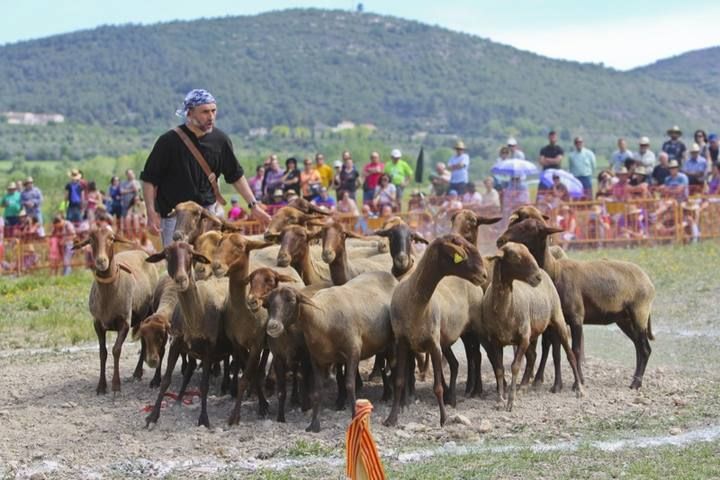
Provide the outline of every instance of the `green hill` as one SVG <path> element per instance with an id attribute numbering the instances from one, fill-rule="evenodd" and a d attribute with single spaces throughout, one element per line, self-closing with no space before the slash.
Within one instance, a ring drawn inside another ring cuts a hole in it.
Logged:
<path id="1" fill-rule="evenodd" d="M 636 69 L 635 72 L 643 75 L 647 75 L 660 80 L 670 81 L 679 83 L 702 90 L 713 96 L 720 94 L 720 46 L 693 51 L 658 61 L 650 65 Z"/>
<path id="2" fill-rule="evenodd" d="M 424 131 L 499 138 L 510 133 L 535 137 L 551 126 L 598 136 L 658 134 L 674 123 L 691 128 L 720 120 L 720 105 L 711 103 L 691 86 L 634 72 L 624 73 L 593 64 L 553 60 L 477 37 L 394 17 L 321 10 L 288 10 L 253 16 L 231 17 L 141 26 L 135 25 L 111 26 L 0 46 L 0 111 L 9 110 L 62 113 L 72 122 L 107 126 L 165 128 L 176 121 L 173 114 L 187 90 L 201 86 L 209 89 L 219 98 L 220 122 L 227 131 L 244 134 L 252 127 L 334 125 L 343 120 L 374 124 L 385 131 L 404 132 Z"/>

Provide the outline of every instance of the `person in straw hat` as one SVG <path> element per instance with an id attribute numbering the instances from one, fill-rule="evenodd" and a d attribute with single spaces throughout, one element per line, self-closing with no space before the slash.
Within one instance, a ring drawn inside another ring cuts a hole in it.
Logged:
<path id="1" fill-rule="evenodd" d="M 65 187 L 65 200 L 67 203 L 66 220 L 74 224 L 79 224 L 82 220 L 83 213 L 82 210 L 83 201 L 86 193 L 82 179 L 82 173 L 77 169 L 72 169 L 69 173 L 70 180 Z"/>
<path id="2" fill-rule="evenodd" d="M 23 181 L 23 189 L 21 193 L 21 200 L 23 208 L 25 209 L 29 217 L 36 218 L 41 225 L 42 223 L 42 218 L 41 209 L 43 198 L 42 193 L 38 187 L 34 186 L 34 179 L 30 176 Z"/>
<path id="3" fill-rule="evenodd" d="M 667 130 L 667 135 L 671 138 L 662 144 L 662 150 L 668 154 L 670 160 L 676 160 L 680 166 L 685 158 L 687 148 L 684 143 L 680 139 L 682 132 L 678 126 L 674 126 Z"/>
<path id="4" fill-rule="evenodd" d="M 656 161 L 656 157 L 654 153 L 650 148 L 650 139 L 646 136 L 642 136 L 639 141 L 639 149 L 635 157 L 635 162 L 640 165 L 644 166 L 646 170 L 651 171 L 655 167 Z"/>
<path id="5" fill-rule="evenodd" d="M 700 146 L 694 142 L 689 151 L 689 158 L 683 163 L 682 170 L 688 178 L 690 185 L 700 186 L 704 185 L 706 173 L 708 166 L 707 160 L 700 155 Z"/>
<path id="6" fill-rule="evenodd" d="M 663 190 L 666 194 L 686 200 L 688 196 L 688 188 L 689 182 L 688 178 L 684 173 L 680 172 L 680 166 L 677 160 L 669 160 L 668 167 L 670 175 L 665 178 Z"/>
<path id="7" fill-rule="evenodd" d="M 465 144 L 460 139 L 454 144 L 455 155 L 451 156 L 448 161 L 447 164 L 451 174 L 449 190 L 454 190 L 460 195 L 464 194 L 466 185 L 469 181 L 469 174 L 468 172 L 470 159 L 465 150 Z"/>
<path id="8" fill-rule="evenodd" d="M 21 196 L 17 188 L 16 182 L 10 182 L 7 187 L 7 193 L 2 197 L 1 206 L 4 207 L 4 211 L 3 218 L 4 216 L 5 227 L 11 230 L 20 224 L 20 212 L 22 209 L 21 200 Z"/>

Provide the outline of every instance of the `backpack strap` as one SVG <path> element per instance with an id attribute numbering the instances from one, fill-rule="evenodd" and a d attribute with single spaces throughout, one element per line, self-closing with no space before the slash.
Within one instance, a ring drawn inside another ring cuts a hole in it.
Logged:
<path id="1" fill-rule="evenodd" d="M 179 127 L 175 127 L 173 130 L 180 138 L 189 150 L 200 166 L 206 175 L 209 181 L 217 202 L 221 205 L 226 205 L 226 201 L 220 193 L 217 183 L 217 178 L 214 172 L 213 173 L 203 156 L 201 152 L 197 149 L 195 145 L 183 130 Z"/>

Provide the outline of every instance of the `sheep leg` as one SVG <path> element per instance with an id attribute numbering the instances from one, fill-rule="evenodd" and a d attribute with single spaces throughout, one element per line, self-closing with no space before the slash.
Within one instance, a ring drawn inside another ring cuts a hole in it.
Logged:
<path id="1" fill-rule="evenodd" d="M 197 363 L 195 359 L 191 358 L 187 365 L 183 374 L 182 384 L 178 393 L 177 399 L 175 403 L 178 407 L 182 407 L 182 401 L 183 399 L 190 381 L 197 367 Z M 209 369 L 203 368 L 203 372 L 204 371 Z"/>
<path id="2" fill-rule="evenodd" d="M 261 354 L 261 350 L 258 346 L 253 346 L 248 356 L 246 365 L 242 375 L 238 381 L 237 386 L 237 393 L 235 405 L 228 420 L 228 425 L 235 425 L 239 423 L 241 406 L 242 400 L 247 389 L 250 384 L 254 384 L 255 375 L 258 368 Z"/>
<path id="3" fill-rule="evenodd" d="M 206 351 L 203 357 L 203 367 L 200 387 L 201 399 L 201 412 L 198 419 L 198 426 L 204 426 L 209 429 L 210 427 L 209 419 L 207 411 L 207 399 L 209 388 L 210 376 L 212 371 L 211 364 L 211 349 L 210 345 L 206 345 Z M 180 396 L 177 397 L 180 401 Z"/>
<path id="4" fill-rule="evenodd" d="M 290 404 L 294 406 L 300 405 L 300 390 L 298 378 L 299 376 L 299 370 L 300 366 L 298 362 L 294 362 L 293 367 L 291 371 L 292 377 L 291 393 Z M 278 374 L 276 369 L 276 378 Z M 278 387 L 279 385 L 279 378 L 278 380 Z"/>
<path id="5" fill-rule="evenodd" d="M 264 388 L 265 378 L 265 369 L 261 367 L 256 371 L 255 377 L 254 384 L 258 398 L 258 417 L 263 418 L 267 415 L 269 408 L 269 404 L 265 396 Z"/>
<path id="6" fill-rule="evenodd" d="M 379 354 L 375 355 L 373 368 L 371 372 L 368 377 L 368 381 L 371 381 L 382 375 L 383 370 L 383 366 L 385 362 L 385 356 L 383 352 Z"/>
<path id="7" fill-rule="evenodd" d="M 526 359 L 526 366 L 524 374 L 520 383 L 520 388 L 526 387 L 529 385 L 530 379 L 532 376 L 537 355 L 536 349 L 537 345 L 537 336 L 530 343 L 525 355 Z"/>
<path id="8" fill-rule="evenodd" d="M 356 392 L 356 381 L 359 374 L 355 375 L 348 372 L 357 372 L 359 361 L 359 352 L 349 355 L 346 365 L 345 386 L 350 402 L 352 415 L 351 418 L 354 418 L 355 414 Z"/>
<path id="9" fill-rule="evenodd" d="M 145 341 L 142 337 L 140 341 L 141 345 L 141 348 L 135 370 L 134 369 L 133 375 L 133 379 L 137 380 L 141 380 L 143 375 L 143 362 L 145 358 L 146 350 L 146 346 Z"/>
<path id="10" fill-rule="evenodd" d="M 498 402 L 502 402 L 504 400 L 506 387 L 505 383 L 504 374 L 503 358 L 502 347 L 496 342 L 492 342 L 490 345 L 490 351 L 488 352 L 488 356 L 495 359 L 494 362 L 493 367 L 496 378 L 498 398 Z"/>
<path id="11" fill-rule="evenodd" d="M 310 395 L 312 391 L 313 381 L 313 371 L 311 361 L 307 352 L 304 352 L 301 362 L 302 376 L 302 383 L 301 385 L 303 389 L 301 393 L 301 411 L 306 412 L 312 408 Z"/>
<path id="12" fill-rule="evenodd" d="M 126 321 L 118 332 L 112 351 L 114 364 L 113 367 L 112 392 L 116 393 L 120 391 L 121 387 L 119 371 L 119 364 L 123 344 L 129 331 L 129 325 Z"/>
<path id="13" fill-rule="evenodd" d="M 273 364 L 275 360 L 274 356 L 270 363 L 269 368 L 267 364 L 270 352 L 269 348 L 264 348 L 262 354 L 260 368 L 259 372 L 262 372 L 264 384 L 264 391 L 269 392 L 269 396 L 273 394 L 275 390 L 275 385 L 277 380 L 275 377 L 275 369 Z"/>
<path id="14" fill-rule="evenodd" d="M 231 382 L 230 373 L 230 359 L 228 354 L 223 360 L 223 378 L 221 383 L 220 390 L 221 395 L 226 395 L 229 391 Z"/>
<path id="15" fill-rule="evenodd" d="M 285 407 L 287 392 L 286 383 L 286 367 L 285 362 L 279 359 L 273 359 L 273 366 L 275 371 L 277 382 L 278 409 L 277 416 L 277 422 L 286 423 L 285 414 Z M 295 379 L 293 379 L 293 384 L 296 384 Z"/>
<path id="16" fill-rule="evenodd" d="M 563 387 L 562 375 L 561 360 L 561 342 L 558 333 L 553 333 L 550 339 L 552 350 L 553 359 L 555 375 L 554 383 L 551 389 L 551 393 L 559 393 Z"/>
<path id="17" fill-rule="evenodd" d="M 555 325 L 557 336 L 563 347 L 566 353 L 567 358 L 573 372 L 575 381 L 573 387 L 576 392 L 576 396 L 579 398 L 583 396 L 582 381 L 580 370 L 580 362 L 578 361 L 574 351 L 571 346 L 570 338 L 568 338 L 568 332 L 566 328 L 559 328 L 565 325 Z M 559 359 L 558 359 L 556 364 L 560 364 Z M 556 367 L 556 371 L 560 368 Z"/>
<path id="18" fill-rule="evenodd" d="M 458 368 L 459 364 L 450 346 L 442 349 L 445 358 L 447 359 L 450 371 L 450 379 L 449 390 L 444 391 L 444 403 L 447 405 L 451 405 L 454 409 L 456 406 L 456 384 L 458 373 Z"/>
<path id="19" fill-rule="evenodd" d="M 549 328 L 542 334 L 541 351 L 541 357 L 535 377 L 534 376 L 533 386 L 538 386 L 544 382 L 544 372 L 549 354 L 551 343 L 552 338 L 551 337 L 555 335 L 553 328 Z"/>
<path id="20" fill-rule="evenodd" d="M 476 336 L 473 332 L 467 332 L 461 336 L 461 338 L 465 351 L 467 362 L 467 371 L 465 395 L 469 397 L 474 388 L 474 383 L 476 380 L 476 357 L 474 352 L 476 352 L 478 347 L 477 346 L 478 342 Z"/>
<path id="21" fill-rule="evenodd" d="M 306 429 L 307 432 L 312 432 L 316 433 L 320 431 L 319 413 L 321 398 L 321 392 L 323 385 L 323 373 L 317 364 L 312 360 L 312 368 L 314 383 L 311 395 L 312 403 L 312 419 L 310 425 Z"/>
<path id="22" fill-rule="evenodd" d="M 345 385 L 345 378 L 347 374 L 347 369 L 345 365 L 341 364 L 336 364 L 336 382 L 338 391 L 338 395 L 336 399 L 335 406 L 335 410 L 339 411 L 344 409 L 347 397 L 347 393 Z"/>
<path id="23" fill-rule="evenodd" d="M 439 345 L 433 344 L 430 347 L 431 360 L 433 365 L 434 383 L 433 389 L 440 411 L 440 425 L 444 426 L 447 417 L 446 415 L 443 397 L 442 357 L 443 359 L 442 352 Z"/>
<path id="24" fill-rule="evenodd" d="M 159 359 L 158 364 L 155 370 L 155 373 L 150 383 L 150 388 L 154 388 L 159 386 L 161 382 L 162 376 L 161 369 L 162 363 L 165 353 L 165 345 L 163 344 L 159 351 Z"/>
<path id="25" fill-rule="evenodd" d="M 392 394 L 392 390 L 390 378 L 387 371 L 387 365 L 381 369 L 381 375 L 383 386 L 383 393 L 381 399 L 381 401 L 385 402 L 390 400 Z"/>
<path id="26" fill-rule="evenodd" d="M 651 351 L 649 341 L 645 332 L 639 332 L 636 327 L 637 323 L 630 320 L 617 322 L 618 327 L 633 341 L 636 352 L 636 367 L 630 387 L 632 389 L 639 389 L 642 385 L 642 381 L 644 373 Z"/>
<path id="27" fill-rule="evenodd" d="M 398 414 L 400 407 L 401 398 L 404 392 L 407 372 L 408 358 L 410 351 L 407 339 L 402 337 L 398 339 L 397 347 L 396 364 L 392 376 L 394 382 L 393 403 L 389 416 L 384 420 L 383 424 L 388 427 L 397 425 Z"/>
<path id="28" fill-rule="evenodd" d="M 420 381 L 425 381 L 430 364 L 430 357 L 428 353 L 423 354 L 419 353 L 414 355 L 414 364 L 417 363 L 419 373 Z M 414 377 L 414 367 L 413 368 L 413 379 Z M 414 391 L 414 383 L 413 385 L 413 393 Z"/>
<path id="29" fill-rule="evenodd" d="M 523 357 L 528 349 L 530 343 L 528 338 L 523 338 L 518 346 L 517 346 L 511 368 L 512 375 L 510 388 L 508 394 L 508 399 L 506 409 L 508 412 L 512 411 L 515 395 L 516 394 L 517 380 L 519 373 L 521 364 Z"/>
<path id="30" fill-rule="evenodd" d="M 165 374 L 162 379 L 155 404 L 152 411 L 146 418 L 146 428 L 148 428 L 152 422 L 154 424 L 158 422 L 161 407 L 164 395 L 171 383 L 172 374 L 179 356 L 180 356 L 182 339 L 178 337 L 171 343 L 169 351 Z"/>
<path id="31" fill-rule="evenodd" d="M 422 356 L 411 353 L 408 349 L 406 367 L 407 368 L 406 375 L 406 379 L 407 383 L 406 387 L 403 391 L 402 399 L 402 405 L 405 406 L 409 405 L 415 397 L 416 388 L 415 390 L 416 379 L 415 374 L 416 363 L 418 366 L 418 356 L 421 360 Z M 421 377 L 424 382 L 424 374 L 421 373 Z"/>
<path id="32" fill-rule="evenodd" d="M 106 331 L 99 321 L 94 321 L 94 326 L 98 339 L 99 347 L 100 369 L 100 375 L 96 391 L 97 396 L 98 394 L 107 394 L 106 372 L 107 349 L 106 344 Z"/>
<path id="33" fill-rule="evenodd" d="M 584 377 L 582 369 L 582 346 L 584 341 L 583 336 L 583 327 L 582 323 L 584 318 L 584 311 L 580 309 L 581 310 L 564 316 L 570 328 L 570 332 L 572 337 L 572 349 L 578 364 L 580 379 L 581 383 L 584 384 Z M 566 328 L 562 328 L 564 332 L 557 332 L 563 336 L 562 334 L 566 333 Z M 555 325 L 556 330 L 560 330 L 562 326 L 558 325 Z"/>

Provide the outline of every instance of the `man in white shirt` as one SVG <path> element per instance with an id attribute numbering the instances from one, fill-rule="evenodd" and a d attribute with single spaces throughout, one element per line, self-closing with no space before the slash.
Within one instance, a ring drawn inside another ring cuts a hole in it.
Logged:
<path id="1" fill-rule="evenodd" d="M 511 149 L 511 154 L 509 158 L 525 160 L 525 155 L 523 151 L 519 147 L 517 141 L 514 137 L 509 137 L 507 141 L 507 146 Z"/>
<path id="2" fill-rule="evenodd" d="M 457 141 L 455 145 L 456 154 L 448 160 L 448 169 L 450 170 L 451 174 L 449 190 L 454 190 L 461 196 L 465 191 L 465 187 L 469 180 L 468 167 L 469 169 L 469 157 L 465 152 L 465 144 L 461 141 Z"/>
<path id="3" fill-rule="evenodd" d="M 655 166 L 656 162 L 656 158 L 654 153 L 649 148 L 649 138 L 645 136 L 640 138 L 639 146 L 639 150 L 635 158 L 636 163 L 645 167 L 646 170 L 651 171 Z"/>

